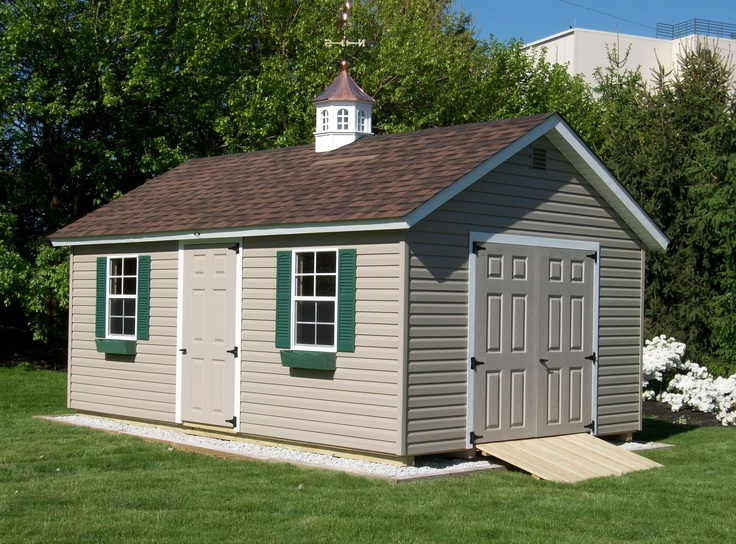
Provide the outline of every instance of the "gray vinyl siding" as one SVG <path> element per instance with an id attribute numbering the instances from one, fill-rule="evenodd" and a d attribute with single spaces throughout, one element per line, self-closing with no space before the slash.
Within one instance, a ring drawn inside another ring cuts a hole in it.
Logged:
<path id="1" fill-rule="evenodd" d="M 241 371 L 241 433 L 273 439 L 389 455 L 401 455 L 403 423 L 400 412 L 404 343 L 401 333 L 403 327 L 402 306 L 403 289 L 402 276 L 405 247 L 396 234 L 372 233 L 339 238 L 314 236 L 245 241 L 243 252 L 243 315 Z M 337 370 L 332 372 L 289 369 L 281 365 L 280 350 L 275 347 L 276 254 L 279 249 L 352 248 L 357 250 L 356 291 L 356 348 L 354 353 L 337 353 Z"/>
<path id="2" fill-rule="evenodd" d="M 178 259 L 176 243 L 151 245 L 94 247 L 82 246 L 74 249 L 71 260 L 71 291 L 68 384 L 68 407 L 81 411 L 174 423 L 175 413 L 176 341 L 177 325 L 177 281 Z M 151 283 L 150 338 L 146 341 L 137 340 L 137 354 L 133 357 L 115 356 L 97 352 L 95 344 L 96 257 L 117 254 L 151 255 Z"/>
<path id="3" fill-rule="evenodd" d="M 470 231 L 593 241 L 601 243 L 598 417 L 600 434 L 625 432 L 639 429 L 639 392 L 641 329 L 642 246 L 631 231 L 547 139 L 543 138 L 534 144 L 548 149 L 548 167 L 545 172 L 530 169 L 530 147 L 525 149 L 448 202 L 412 228 L 407 237 L 409 249 L 409 324 L 407 454 L 412 455 L 464 449 L 467 437 L 468 321 L 468 245 Z"/>

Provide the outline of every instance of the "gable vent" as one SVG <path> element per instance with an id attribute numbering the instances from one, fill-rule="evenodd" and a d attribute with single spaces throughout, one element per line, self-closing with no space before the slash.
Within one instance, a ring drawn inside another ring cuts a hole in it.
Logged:
<path id="1" fill-rule="evenodd" d="M 532 147 L 531 152 L 531 168 L 535 170 L 547 170 L 547 150 L 544 148 Z"/>

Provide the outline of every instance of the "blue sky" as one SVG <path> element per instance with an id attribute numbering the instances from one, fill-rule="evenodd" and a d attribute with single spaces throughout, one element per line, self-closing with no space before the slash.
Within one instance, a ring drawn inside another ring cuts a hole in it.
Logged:
<path id="1" fill-rule="evenodd" d="M 465 11 L 475 16 L 476 25 L 480 30 L 479 36 L 486 39 L 491 32 L 498 40 L 506 41 L 512 38 L 522 39 L 526 44 L 573 27 L 655 37 L 657 23 L 675 24 L 694 19 L 701 19 L 736 24 L 736 2 L 732 0 L 532 0 L 456 0 L 456 5 L 464 7 Z"/>

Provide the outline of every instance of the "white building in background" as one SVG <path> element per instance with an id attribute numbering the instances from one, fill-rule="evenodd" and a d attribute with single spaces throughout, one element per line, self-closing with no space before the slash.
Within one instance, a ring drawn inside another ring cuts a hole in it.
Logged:
<path id="1" fill-rule="evenodd" d="M 525 49 L 544 50 L 545 60 L 567 66 L 571 75 L 582 74 L 588 83 L 595 87 L 594 73 L 597 67 L 604 69 L 609 65 L 609 52 L 618 51 L 622 61 L 628 50 L 628 58 L 624 68 L 634 70 L 640 66 L 643 78 L 653 81 L 653 72 L 660 64 L 673 74 L 678 71 L 678 55 L 685 50 L 691 50 L 699 43 L 707 47 L 718 50 L 730 65 L 734 67 L 734 53 L 736 53 L 736 25 L 695 19 L 676 25 L 658 24 L 656 38 L 577 28 L 572 29 L 529 43 Z"/>

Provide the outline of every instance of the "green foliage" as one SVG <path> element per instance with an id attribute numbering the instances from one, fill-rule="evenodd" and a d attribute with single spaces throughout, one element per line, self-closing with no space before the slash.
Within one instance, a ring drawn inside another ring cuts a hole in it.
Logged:
<path id="1" fill-rule="evenodd" d="M 686 173 L 692 178 L 691 191 L 695 204 L 695 213 L 691 219 L 692 226 L 701 236 L 714 240 L 711 247 L 714 273 L 714 291 L 708 307 L 710 311 L 711 342 L 716 358 L 708 363 L 711 372 L 718 375 L 728 376 L 736 373 L 736 156 L 736 120 L 732 106 L 728 119 L 709 128 L 700 134 L 693 144 L 693 160 Z"/>
<path id="2" fill-rule="evenodd" d="M 23 309 L 33 334 L 33 339 L 55 345 L 65 337 L 65 311 L 68 306 L 69 275 L 68 268 L 68 251 L 63 249 L 55 249 L 45 243 L 37 246 L 31 261 L 25 259 L 14 246 L 13 235 L 15 218 L 9 213 L 0 213 L 0 298 L 6 307 L 15 302 Z"/>
<path id="3" fill-rule="evenodd" d="M 6 306 L 10 305 L 13 294 L 18 292 L 22 289 L 27 272 L 27 263 L 18 252 L 14 245 L 14 234 L 16 219 L 12 214 L 0 211 L 0 296 L 4 305 Z"/>
<path id="4" fill-rule="evenodd" d="M 17 294 L 28 318 L 30 327 L 33 333 L 33 339 L 55 346 L 66 337 L 66 311 L 68 307 L 69 289 L 69 252 L 65 249 L 57 249 L 47 245 L 39 245 L 35 259 L 26 276 L 25 288 Z"/>
<path id="5" fill-rule="evenodd" d="M 679 72 L 672 77 L 661 67 L 650 90 L 645 86 L 638 71 L 628 71 L 614 49 L 609 69 L 597 73 L 603 108 L 604 142 L 600 150 L 606 163 L 663 229 L 672 242 L 667 253 L 648 255 L 646 336 L 671 335 L 686 343 L 691 357 L 706 363 L 713 373 L 736 372 L 736 327 L 731 296 L 736 263 L 733 244 L 736 216 L 733 211 L 734 193 L 733 95 L 731 89 L 731 72 L 718 52 L 700 47 L 683 52 L 679 60 Z"/>
<path id="6" fill-rule="evenodd" d="M 7 203 L 0 224 L 0 296 L 22 303 L 37 339 L 63 344 L 64 327 L 57 317 L 67 298 L 60 284 L 66 266 L 65 255 L 47 249 L 43 237 L 189 158 L 309 143 L 314 129 L 314 110 L 309 102 L 335 78 L 342 49 L 324 47 L 324 38 L 341 39 L 333 23 L 342 5 L 334 0 L 116 0 L 23 0 L 0 3 L 0 202 Z M 591 95 L 580 79 L 523 52 L 520 44 L 478 40 L 468 14 L 455 12 L 451 0 L 364 0 L 354 3 L 350 30 L 351 38 L 366 38 L 367 48 L 350 48 L 351 73 L 378 102 L 374 126 L 376 132 L 392 132 L 558 110 L 586 137 L 592 135 L 596 117 Z"/>

